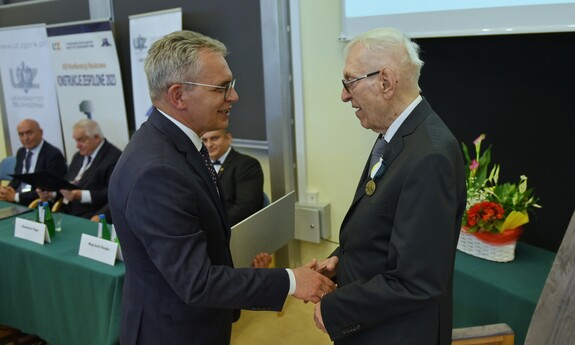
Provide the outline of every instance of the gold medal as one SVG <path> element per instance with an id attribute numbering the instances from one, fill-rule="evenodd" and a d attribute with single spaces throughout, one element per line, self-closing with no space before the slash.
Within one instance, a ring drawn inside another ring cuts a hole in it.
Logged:
<path id="1" fill-rule="evenodd" d="M 367 195 L 369 196 L 373 195 L 376 189 L 376 184 L 373 179 L 369 181 L 366 184 L 365 190 Z"/>

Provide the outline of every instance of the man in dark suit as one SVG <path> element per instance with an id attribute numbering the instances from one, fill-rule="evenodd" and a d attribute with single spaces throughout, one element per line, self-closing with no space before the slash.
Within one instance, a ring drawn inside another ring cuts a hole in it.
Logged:
<path id="1" fill-rule="evenodd" d="M 229 246 L 231 231 L 217 177 L 200 138 L 206 132 L 227 127 L 231 107 L 238 99 L 232 74 L 225 59 L 227 49 L 221 42 L 191 31 L 177 31 L 156 41 L 149 49 L 145 67 L 154 109 L 147 120 L 136 132 L 125 149 L 112 175 L 109 191 L 109 205 L 122 248 L 126 272 L 124 284 L 120 343 L 124 345 L 139 344 L 203 344 L 218 345 L 229 344 L 232 322 L 237 315 L 233 309 L 281 310 L 286 297 L 291 294 L 298 298 L 318 303 L 320 296 L 335 289 L 333 282 L 310 268 L 316 262 L 294 269 L 234 269 Z"/>
<path id="2" fill-rule="evenodd" d="M 64 197 L 62 211 L 69 214 L 90 219 L 93 215 L 106 214 L 108 198 L 108 186 L 112 173 L 122 151 L 106 140 L 98 123 L 93 120 L 85 119 L 76 123 L 73 127 L 73 135 L 78 151 L 74 155 L 70 164 L 69 171 L 64 178 L 78 186 L 78 189 L 68 190 L 63 189 L 58 192 Z M 41 194 L 44 200 L 48 198 L 53 200 L 55 193 L 49 193 L 49 198 L 42 192 Z M 108 213 L 107 220 L 111 221 Z"/>
<path id="3" fill-rule="evenodd" d="M 48 171 L 57 176 L 62 177 L 66 174 L 67 168 L 66 161 L 61 151 L 43 139 L 43 131 L 38 122 L 32 119 L 23 119 L 17 126 L 18 135 L 23 147 L 19 148 L 16 154 L 15 174 L 24 174 L 43 171 Z M 12 179 L 7 186 L 0 189 L 0 200 L 10 201 L 24 205 L 28 205 L 33 201 L 38 198 L 38 193 L 27 184 L 17 179 Z"/>
<path id="4" fill-rule="evenodd" d="M 466 197 L 465 175 L 462 154 L 457 140 L 425 99 L 420 96 L 418 82 L 422 62 L 419 58 L 419 47 L 396 29 L 375 29 L 356 37 L 347 45 L 342 95 L 343 102 L 350 102 L 362 126 L 379 134 L 377 141 L 364 169 L 351 205 L 343 221 L 340 232 L 340 245 L 328 259 L 318 264 L 317 269 L 336 280 L 339 288 L 316 304 L 314 317 L 317 327 L 327 332 L 335 344 L 399 344 L 403 345 L 426 344 L 451 345 L 452 315 L 452 288 L 455 254 Z"/>
<path id="5" fill-rule="evenodd" d="M 210 158 L 218 175 L 224 200 L 226 205 L 231 225 L 233 226 L 261 209 L 263 205 L 263 188 L 264 178 L 262 169 L 258 160 L 250 156 L 238 152 L 231 147 L 232 135 L 227 129 L 222 129 L 208 132 L 202 136 L 202 141 L 208 150 Z"/>

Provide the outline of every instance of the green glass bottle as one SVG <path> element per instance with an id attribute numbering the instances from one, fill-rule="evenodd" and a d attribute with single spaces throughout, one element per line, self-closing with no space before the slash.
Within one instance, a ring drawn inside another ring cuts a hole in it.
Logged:
<path id="1" fill-rule="evenodd" d="M 41 210 L 43 207 L 43 202 L 38 202 L 37 206 L 35 210 L 35 222 L 42 223 L 43 223 L 43 218 L 41 222 L 40 216 L 42 212 Z"/>
<path id="2" fill-rule="evenodd" d="M 51 238 L 55 236 L 55 234 L 56 236 L 54 219 L 50 209 L 49 204 L 48 202 L 43 202 L 44 214 L 44 218 L 43 222 L 46 226 L 48 230 L 48 232 Z"/>
<path id="3" fill-rule="evenodd" d="M 101 238 L 107 240 L 111 240 L 111 234 L 108 227 L 106 221 L 105 216 L 104 214 L 100 214 L 99 217 L 99 223 Z"/>

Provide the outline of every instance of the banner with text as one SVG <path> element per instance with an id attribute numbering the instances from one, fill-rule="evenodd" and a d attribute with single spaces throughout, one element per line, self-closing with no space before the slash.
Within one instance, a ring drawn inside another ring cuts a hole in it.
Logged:
<path id="1" fill-rule="evenodd" d="M 142 123 L 146 121 L 147 117 L 150 113 L 152 105 L 149 95 L 148 89 L 147 78 L 144 71 L 144 64 L 148 50 L 155 41 L 167 34 L 182 29 L 182 19 L 181 8 L 167 10 L 129 16 L 130 38 L 131 69 L 132 79 L 132 89 L 134 106 L 135 128 L 139 128 Z"/>
<path id="2" fill-rule="evenodd" d="M 88 118 L 98 122 L 107 140 L 122 150 L 127 144 L 129 139 L 125 104 L 119 62 L 110 21 L 96 21 L 49 26 L 47 30 L 52 54 L 52 61 L 55 74 L 56 84 L 68 161 L 70 162 L 73 155 L 77 150 L 72 134 L 73 125 L 80 120 Z"/>
<path id="3" fill-rule="evenodd" d="M 45 24 L 0 29 L 0 74 L 6 111 L 4 124 L 8 129 L 11 151 L 14 155 L 18 148 L 22 146 L 16 128 L 19 122 L 24 119 L 29 118 L 37 120 L 43 130 L 43 138 L 63 151 L 64 148 L 55 86 Z"/>

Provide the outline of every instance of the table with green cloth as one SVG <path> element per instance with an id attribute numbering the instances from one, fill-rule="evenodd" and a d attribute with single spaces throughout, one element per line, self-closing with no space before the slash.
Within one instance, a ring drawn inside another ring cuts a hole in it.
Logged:
<path id="1" fill-rule="evenodd" d="M 515 260 L 504 263 L 489 261 L 458 251 L 456 255 L 454 283 L 454 328 L 477 326 L 498 323 L 506 323 L 512 328 L 515 334 L 515 344 L 523 344 L 534 311 L 555 257 L 555 253 L 527 244 L 519 242 L 516 246 Z"/>
<path id="2" fill-rule="evenodd" d="M 62 214 L 62 231 L 56 233 L 51 242 L 42 245 L 13 236 L 16 216 L 0 220 L 0 324 L 17 328 L 23 332 L 37 335 L 52 345 L 90 345 L 118 344 L 121 308 L 122 292 L 125 270 L 123 262 L 118 261 L 112 266 L 78 255 L 80 241 L 82 233 L 97 236 L 98 224 L 83 218 Z M 33 220 L 35 216 L 33 211 L 16 217 Z M 12 205 L 0 201 L 0 208 Z"/>

